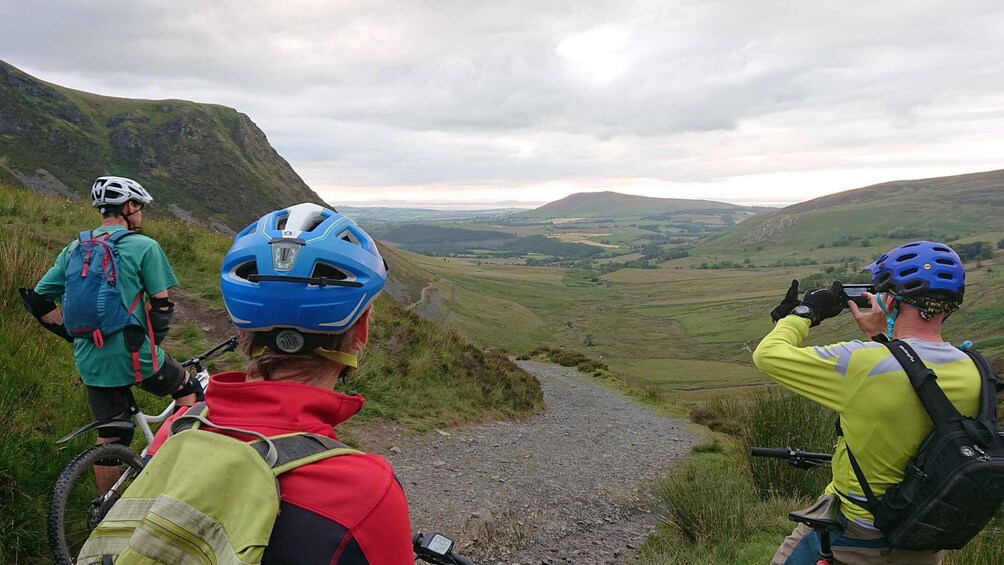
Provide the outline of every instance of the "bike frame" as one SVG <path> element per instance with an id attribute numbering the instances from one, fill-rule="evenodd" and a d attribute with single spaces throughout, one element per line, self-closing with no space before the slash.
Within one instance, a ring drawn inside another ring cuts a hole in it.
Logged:
<path id="1" fill-rule="evenodd" d="M 147 443 L 140 454 L 145 456 L 154 438 L 154 434 L 151 425 L 161 423 L 173 414 L 176 402 L 172 400 L 160 414 L 150 415 L 141 411 L 134 401 L 127 417 L 97 421 L 77 429 L 55 442 L 61 444 L 87 432 L 103 428 L 139 428 Z M 194 378 L 198 379 L 204 391 L 208 386 L 209 382 L 209 372 L 203 367 L 202 362 L 212 358 L 221 352 L 232 351 L 236 348 L 238 341 L 237 336 L 232 336 L 227 340 L 215 346 L 209 350 L 182 363 L 182 367 L 193 367 L 195 371 Z"/>

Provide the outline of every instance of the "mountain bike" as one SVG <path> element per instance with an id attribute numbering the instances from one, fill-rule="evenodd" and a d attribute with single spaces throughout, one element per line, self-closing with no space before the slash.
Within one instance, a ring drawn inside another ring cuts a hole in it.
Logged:
<path id="1" fill-rule="evenodd" d="M 143 468 L 147 451 L 155 436 L 150 425 L 163 422 L 174 412 L 175 402 L 171 401 L 162 412 L 156 415 L 142 413 L 131 394 L 128 398 L 129 408 L 125 417 L 97 421 L 73 431 L 56 442 L 62 444 L 84 434 L 101 429 L 131 431 L 138 427 L 145 440 L 145 446 L 139 453 L 129 446 L 113 443 L 95 445 L 78 454 L 62 471 L 56 483 L 51 501 L 47 527 L 49 542 L 56 563 L 60 565 L 72 565 L 75 557 L 92 531 Z M 191 367 L 204 389 L 208 386 L 209 374 L 203 363 L 235 349 L 239 343 L 236 335 L 202 353 L 180 364 L 184 367 Z M 119 477 L 110 490 L 104 493 L 98 492 L 94 469 L 95 465 L 117 469 Z"/>
<path id="2" fill-rule="evenodd" d="M 832 493 L 819 499 L 809 507 L 789 513 L 789 520 L 809 526 L 818 534 L 820 541 L 820 551 L 815 565 L 834 565 L 835 562 L 831 547 L 830 532 L 843 530 L 843 525 L 839 518 L 839 499 Z M 755 456 L 779 459 L 798 469 L 807 469 L 819 467 L 829 467 L 832 459 L 832 454 L 805 452 L 788 448 L 783 449 L 751 447 L 751 455 Z"/>

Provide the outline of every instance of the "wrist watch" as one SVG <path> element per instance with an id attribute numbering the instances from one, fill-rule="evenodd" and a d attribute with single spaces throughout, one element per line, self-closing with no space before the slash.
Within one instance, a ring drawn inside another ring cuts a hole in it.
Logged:
<path id="1" fill-rule="evenodd" d="M 791 313 L 800 317 L 802 317 L 811 321 L 813 318 L 813 310 L 809 307 L 805 305 L 799 305 L 792 309 Z"/>

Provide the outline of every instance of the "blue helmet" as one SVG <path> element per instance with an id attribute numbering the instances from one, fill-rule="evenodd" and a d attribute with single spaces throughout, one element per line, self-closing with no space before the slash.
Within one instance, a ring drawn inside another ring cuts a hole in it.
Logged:
<path id="1" fill-rule="evenodd" d="M 354 324 L 384 287 L 387 275 L 386 265 L 373 239 L 350 219 L 322 206 L 304 203 L 267 214 L 241 231 L 222 262 L 221 289 L 229 315 L 237 328 L 265 332 L 274 328 L 292 328 L 311 333 L 340 333 Z"/>
<path id="2" fill-rule="evenodd" d="M 917 241 L 902 245 L 884 254 L 873 263 L 865 268 L 872 273 L 872 280 L 876 292 L 892 292 L 898 297 L 907 299 L 928 297 L 941 294 L 950 300 L 958 303 L 962 303 L 965 287 L 965 272 L 962 260 L 956 252 L 945 244 L 927 241 Z"/>

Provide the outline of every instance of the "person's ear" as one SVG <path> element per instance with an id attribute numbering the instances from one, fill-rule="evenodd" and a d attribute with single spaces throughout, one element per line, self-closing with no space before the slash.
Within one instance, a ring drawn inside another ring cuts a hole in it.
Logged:
<path id="1" fill-rule="evenodd" d="M 368 341 L 370 316 L 373 309 L 369 306 L 351 328 L 350 345 L 352 351 L 357 352 L 363 349 L 366 345 Z"/>

